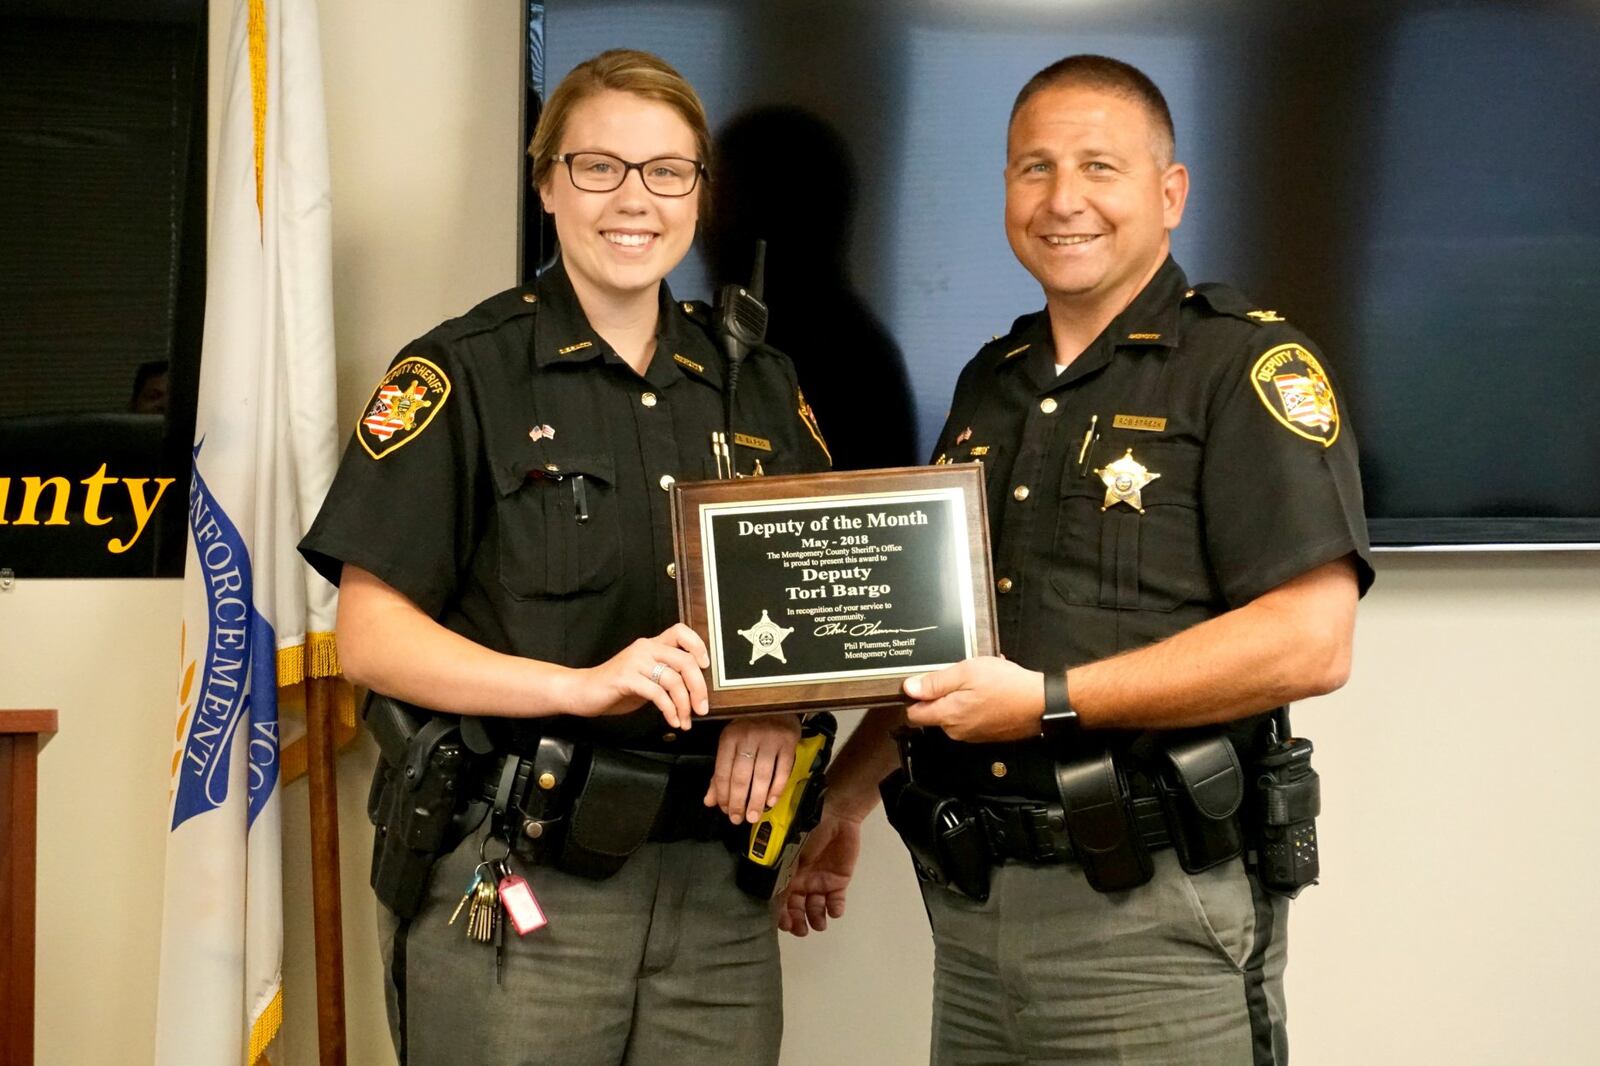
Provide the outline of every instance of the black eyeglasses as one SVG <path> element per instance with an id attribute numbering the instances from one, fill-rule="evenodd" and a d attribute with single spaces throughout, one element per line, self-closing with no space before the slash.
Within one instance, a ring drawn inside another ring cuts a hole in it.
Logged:
<path id="1" fill-rule="evenodd" d="M 660 157 L 641 162 L 630 162 L 610 154 L 594 152 L 580 152 L 552 156 L 552 161 L 566 164 L 572 184 L 582 191 L 609 192 L 618 189 L 625 180 L 629 170 L 638 170 L 645 188 L 652 193 L 664 197 L 683 197 L 693 192 L 704 168 L 698 161 L 679 157 Z"/>

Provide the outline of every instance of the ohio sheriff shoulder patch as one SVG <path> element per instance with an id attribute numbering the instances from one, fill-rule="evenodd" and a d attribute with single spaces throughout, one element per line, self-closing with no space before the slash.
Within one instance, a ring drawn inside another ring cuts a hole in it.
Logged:
<path id="1" fill-rule="evenodd" d="M 1275 419 L 1295 434 L 1330 447 L 1339 435 L 1340 424 L 1337 401 L 1326 373 L 1314 355 L 1301 345 L 1290 343 L 1273 347 L 1258 358 L 1251 371 L 1251 383 L 1259 399 Z"/>
<path id="2" fill-rule="evenodd" d="M 451 391 L 451 384 L 446 374 L 435 364 L 421 357 L 407 356 L 392 367 L 378 385 L 357 428 L 357 438 L 366 452 L 374 459 L 380 459 L 419 436 L 442 409 Z"/>

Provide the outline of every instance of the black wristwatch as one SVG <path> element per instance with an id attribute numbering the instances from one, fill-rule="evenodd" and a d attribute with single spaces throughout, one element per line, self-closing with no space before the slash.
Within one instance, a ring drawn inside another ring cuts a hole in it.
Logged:
<path id="1" fill-rule="evenodd" d="M 1072 708 L 1068 696 L 1066 673 L 1064 669 L 1044 671 L 1044 708 L 1041 724 L 1041 736 L 1052 741 L 1061 741 L 1078 735 L 1082 728 L 1076 711 Z"/>

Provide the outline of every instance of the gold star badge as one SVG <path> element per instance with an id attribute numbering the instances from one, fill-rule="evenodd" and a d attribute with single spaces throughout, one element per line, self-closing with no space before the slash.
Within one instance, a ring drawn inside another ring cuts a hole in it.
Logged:
<path id="1" fill-rule="evenodd" d="M 1106 486 L 1106 493 L 1102 511 L 1106 510 L 1120 502 L 1125 503 L 1140 513 L 1144 513 L 1142 502 L 1142 489 L 1162 475 L 1153 473 L 1132 457 L 1131 447 L 1124 457 L 1102 468 L 1097 468 L 1095 472 Z"/>
<path id="2" fill-rule="evenodd" d="M 775 657 L 779 662 L 786 664 L 787 660 L 782 651 L 782 643 L 785 638 L 794 632 L 793 628 L 784 628 L 771 620 L 767 611 L 763 610 L 760 621 L 748 629 L 738 631 L 739 635 L 749 640 L 752 646 L 750 665 L 767 656 Z"/>

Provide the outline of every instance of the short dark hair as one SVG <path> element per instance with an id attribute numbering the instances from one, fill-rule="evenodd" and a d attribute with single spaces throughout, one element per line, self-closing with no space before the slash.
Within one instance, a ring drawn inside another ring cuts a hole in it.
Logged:
<path id="1" fill-rule="evenodd" d="M 1023 87 L 1015 99 L 1008 121 L 1008 128 L 1023 107 L 1032 97 L 1045 90 L 1062 87 L 1083 87 L 1124 97 L 1144 107 L 1154 122 L 1158 136 L 1156 155 L 1163 165 L 1170 164 L 1174 157 L 1176 146 L 1175 130 L 1168 105 L 1161 91 L 1149 77 L 1137 68 L 1123 61 L 1101 55 L 1082 54 L 1065 57 L 1037 72 Z"/>

